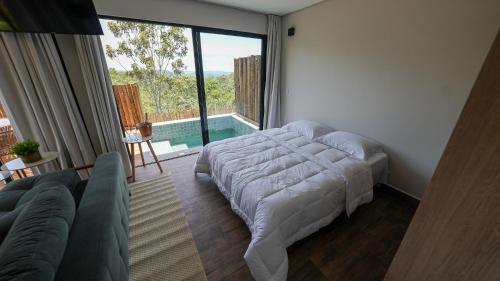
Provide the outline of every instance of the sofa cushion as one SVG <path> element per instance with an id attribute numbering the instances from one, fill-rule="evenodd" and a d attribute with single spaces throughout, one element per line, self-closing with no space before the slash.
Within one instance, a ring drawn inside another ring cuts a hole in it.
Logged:
<path id="1" fill-rule="evenodd" d="M 14 222 L 22 210 L 23 210 L 23 206 L 21 206 L 21 207 L 13 209 L 13 210 L 5 212 L 0 212 L 0 244 L 1 244 L 7 235 Z"/>
<path id="2" fill-rule="evenodd" d="M 21 211 L 23 206 L 33 199 L 40 191 L 52 186 L 59 185 L 63 185 L 73 192 L 75 191 L 80 181 L 78 174 L 73 170 L 64 170 L 21 179 L 8 183 L 0 192 L 0 243 L 4 240 L 15 219 Z M 77 201 L 75 197 L 75 202 Z"/>
<path id="3" fill-rule="evenodd" d="M 59 186 L 47 187 L 34 195 L 33 199 L 25 204 L 15 220 L 0 247 L 0 281 L 9 280 L 37 281 L 53 280 L 60 263 L 64 254 L 70 228 L 74 218 L 75 210 L 74 200 L 67 188 L 60 185 Z"/>
<path id="4" fill-rule="evenodd" d="M 11 227 L 13 223 L 22 209 L 22 205 L 18 208 L 17 203 L 21 197 L 27 192 L 23 190 L 12 190 L 10 191 L 1 191 L 0 194 L 0 244 L 1 244 Z"/>
<path id="5" fill-rule="evenodd" d="M 26 191 L 22 190 L 15 190 L 9 191 L 5 190 L 0 192 L 0 212 L 10 211 L 14 209 L 15 209 L 16 206 L 19 199 L 23 196 Z"/>

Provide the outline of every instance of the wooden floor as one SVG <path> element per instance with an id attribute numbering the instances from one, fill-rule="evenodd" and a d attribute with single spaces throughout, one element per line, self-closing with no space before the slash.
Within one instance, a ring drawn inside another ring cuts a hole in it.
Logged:
<path id="1" fill-rule="evenodd" d="M 418 203 L 385 188 L 376 188 L 374 202 L 360 207 L 348 220 L 345 215 L 341 215 L 333 223 L 307 238 L 294 244 L 288 249 L 289 261 L 289 280 L 342 280 L 357 281 L 382 280 L 407 228 Z M 246 249 L 250 241 L 250 233 L 241 219 L 232 212 L 228 203 L 208 176 L 204 175 L 194 176 L 193 169 L 196 155 L 161 162 L 166 173 L 170 173 L 175 183 L 209 280 L 253 280 L 243 258 Z M 157 165 L 148 165 L 144 167 L 137 167 L 136 177 L 138 181 L 152 178 L 160 175 Z"/>

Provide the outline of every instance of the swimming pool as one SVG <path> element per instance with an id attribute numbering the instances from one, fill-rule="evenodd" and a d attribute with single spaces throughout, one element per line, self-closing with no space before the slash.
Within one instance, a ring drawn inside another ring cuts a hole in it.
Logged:
<path id="1" fill-rule="evenodd" d="M 169 140 L 172 147 L 185 146 L 189 149 L 199 147 L 203 145 L 202 138 L 199 132 L 198 134 L 184 137 L 174 138 Z M 231 129 L 215 130 L 209 130 L 209 138 L 211 142 L 213 141 L 222 140 L 228 138 L 235 137 L 240 135 L 236 130 L 229 128 Z"/>
<path id="2" fill-rule="evenodd" d="M 170 157 L 172 153 L 189 151 L 203 146 L 201 131 L 201 127 L 199 118 L 194 118 L 190 119 L 153 123 L 153 147 L 158 155 Z M 209 138 L 210 142 L 252 133 L 259 129 L 258 127 L 244 120 L 235 113 L 211 116 L 208 117 Z"/>

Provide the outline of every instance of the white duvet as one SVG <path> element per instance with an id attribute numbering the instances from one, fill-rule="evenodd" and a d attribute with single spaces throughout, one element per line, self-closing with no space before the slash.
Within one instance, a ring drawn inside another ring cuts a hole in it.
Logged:
<path id="1" fill-rule="evenodd" d="M 273 129 L 211 143 L 205 146 L 199 155 L 195 168 L 195 172 L 210 174 L 222 193 L 230 201 L 232 208 L 246 223 L 252 234 L 251 242 L 244 257 L 254 278 L 259 281 L 270 280 L 282 281 L 287 279 L 288 261 L 286 247 L 325 226 L 345 210 L 349 216 L 361 204 L 369 202 L 373 199 L 373 182 L 371 168 L 366 162 L 349 157 L 346 153 L 320 143 L 312 142 L 295 132 L 288 132 L 282 129 Z"/>

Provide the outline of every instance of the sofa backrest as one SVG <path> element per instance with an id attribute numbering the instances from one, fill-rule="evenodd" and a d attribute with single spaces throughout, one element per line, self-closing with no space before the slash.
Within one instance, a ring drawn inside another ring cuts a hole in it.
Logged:
<path id="1" fill-rule="evenodd" d="M 128 280 L 128 189 L 120 155 L 116 153 L 110 153 L 99 156 L 93 169 L 77 210 L 68 241 L 67 248 L 55 280 L 64 281 L 70 280 L 75 281 L 109 281 Z"/>

